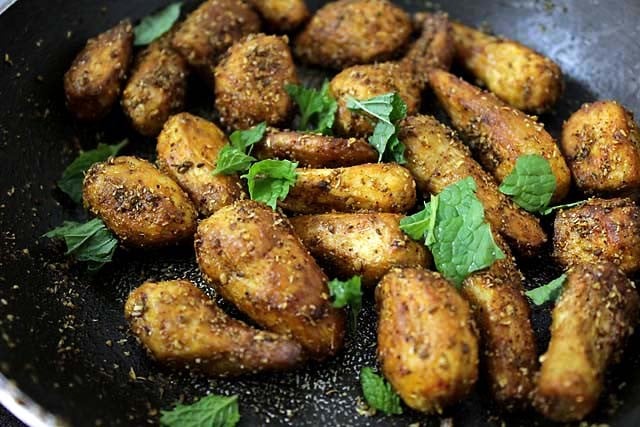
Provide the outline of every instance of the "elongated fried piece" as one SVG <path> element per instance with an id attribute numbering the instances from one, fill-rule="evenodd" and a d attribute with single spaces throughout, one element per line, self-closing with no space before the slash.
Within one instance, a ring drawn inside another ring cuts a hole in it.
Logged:
<path id="1" fill-rule="evenodd" d="M 523 276 L 517 268 L 508 246 L 499 235 L 494 235 L 495 240 L 505 254 L 505 258 L 494 262 L 490 268 L 473 273 L 462 284 L 462 293 L 471 304 L 482 341 L 482 363 L 486 366 L 488 380 L 494 399 L 508 409 L 515 407 L 520 408 L 528 405 L 534 388 L 534 375 L 537 369 L 537 356 L 535 339 L 530 319 L 529 305 L 523 293 Z"/>
<path id="2" fill-rule="evenodd" d="M 181 113 L 169 118 L 158 138 L 157 147 L 157 162 L 161 170 L 167 174 L 185 190 L 202 215 L 207 216 L 219 209 L 247 196 L 237 175 L 213 175 L 216 165 L 219 152 L 228 141 L 224 133 L 213 123 L 188 113 Z"/>
<path id="3" fill-rule="evenodd" d="M 375 162 L 378 157 L 377 151 L 363 139 L 355 138 L 344 138 L 292 131 L 286 131 L 270 128 L 267 132 L 265 138 L 254 146 L 253 155 L 261 160 L 270 158 L 285 159 L 298 162 L 300 167 L 317 168 L 328 168 L 343 167 Z"/>
<path id="4" fill-rule="evenodd" d="M 556 188 L 551 202 L 559 202 L 567 195 L 570 185 L 570 172 L 560 151 L 554 140 L 544 129 L 543 125 L 518 110 L 508 106 L 490 93 L 482 91 L 478 88 L 447 72 L 434 68 L 429 71 L 429 81 L 431 86 L 455 127 L 465 135 L 472 149 L 478 157 L 481 164 L 500 182 L 511 173 L 519 156 L 529 154 L 537 154 L 548 160 L 556 180 Z"/>
<path id="5" fill-rule="evenodd" d="M 523 254 L 531 254 L 541 247 L 548 240 L 536 217 L 518 207 L 513 201 L 499 191 L 494 179 L 472 158 L 468 148 L 458 140 L 453 131 L 430 116 L 410 116 L 401 123 L 399 137 L 405 146 L 406 167 L 410 170 L 415 180 L 418 191 L 426 195 L 440 193 L 445 187 L 467 177 L 473 177 L 477 187 L 476 193 L 485 210 L 485 217 L 495 231 L 499 232 Z"/>
<path id="6" fill-rule="evenodd" d="M 379 314 L 378 333 L 378 357 L 384 375 L 406 404 L 413 409 L 428 413 L 441 413 L 445 407 L 463 398 L 471 390 L 478 377 L 478 342 L 469 305 L 449 282 L 437 273 L 417 268 L 395 268 L 386 274 L 376 289 L 376 300 Z"/>
<path id="7" fill-rule="evenodd" d="M 494 37 L 461 24 L 454 22 L 452 26 L 455 43 L 456 58 L 499 98 L 510 105 L 521 110 L 539 113 L 546 111 L 556 103 L 563 91 L 563 77 L 560 67 L 549 58 L 515 41 L 503 38 Z"/>
<path id="8" fill-rule="evenodd" d="M 79 119 L 86 120 L 98 120 L 105 116 L 116 102 L 119 96 L 131 60 L 133 44 L 133 31 L 130 21 L 124 20 L 114 27 L 88 40 L 84 48 L 78 53 L 64 77 L 64 90 L 68 109 Z"/>
<path id="9" fill-rule="evenodd" d="M 228 316 L 209 298 L 191 282 L 183 280 L 175 280 L 154 283 L 148 281 L 132 291 L 125 304 L 125 315 L 133 332 L 139 339 L 152 357 L 159 362 L 170 366 L 192 369 L 214 376 L 232 376 L 269 370 L 285 370 L 297 367 L 303 361 L 303 351 L 301 346 L 295 341 L 273 333 L 261 331 Z"/>
<path id="10" fill-rule="evenodd" d="M 631 112 L 627 110 L 615 101 L 600 101 L 589 104 L 585 104 L 566 121 L 563 128 L 561 146 L 570 167 L 577 187 L 587 194 L 615 194 L 622 195 L 637 194 L 640 188 L 640 132 Z"/>
<path id="11" fill-rule="evenodd" d="M 168 118 L 184 109 L 188 71 L 187 64 L 181 56 L 170 47 L 170 34 L 154 42 L 140 53 L 136 59 L 131 76 L 123 92 L 121 103 L 125 113 L 129 118 L 133 126 L 139 133 L 149 136 L 157 135 Z"/>
<path id="12" fill-rule="evenodd" d="M 289 192 L 287 196 L 279 205 L 286 210 L 296 213 L 323 213 L 332 211 L 345 212 L 354 212 L 369 211 L 399 213 L 407 212 L 416 202 L 415 183 L 408 170 L 394 163 L 380 164 L 367 164 L 335 169 L 298 169 L 296 182 Z"/>
<path id="13" fill-rule="evenodd" d="M 632 334 L 638 320 L 640 302 L 634 284 L 612 263 L 577 264 L 568 271 L 564 289 L 554 309 L 550 343 L 546 353 L 541 357 L 542 365 L 537 383 L 535 406 L 546 417 L 556 421 L 564 422 L 581 420 L 594 409 L 602 390 L 605 370 L 612 363 L 619 361 L 626 341 Z"/>
<path id="14" fill-rule="evenodd" d="M 586 264 L 601 261 L 608 261 L 618 266 L 623 272 L 630 274 L 640 270 L 640 208 L 629 198 L 604 199 L 592 198 L 582 205 L 559 212 L 555 218 L 553 242 L 554 246 L 553 255 L 557 262 L 566 267 L 580 263 Z"/>
<path id="15" fill-rule="evenodd" d="M 295 234 L 286 218 L 261 203 L 245 200 L 223 208 L 199 224 L 195 242 L 196 256 L 200 269 L 212 283 L 220 295 L 234 304 L 258 324 L 271 331 L 292 337 L 302 345 L 312 358 L 321 359 L 334 355 L 343 346 L 344 324 L 344 311 L 333 308 L 329 296 L 327 278 Z"/>
<path id="16" fill-rule="evenodd" d="M 393 267 L 425 267 L 430 264 L 431 258 L 424 246 L 412 240 L 400 230 L 399 222 L 403 215 L 380 213 L 365 213 L 359 214 L 339 213 L 292 217 L 290 221 L 296 233 L 315 258 L 343 280 L 359 274 L 364 285 L 375 286 L 385 273 Z"/>
<path id="17" fill-rule="evenodd" d="M 297 28 L 309 18 L 310 13 L 304 0 L 250 0 L 250 2 L 255 7 L 266 22 L 268 27 L 273 31 L 281 33 L 291 32 Z"/>

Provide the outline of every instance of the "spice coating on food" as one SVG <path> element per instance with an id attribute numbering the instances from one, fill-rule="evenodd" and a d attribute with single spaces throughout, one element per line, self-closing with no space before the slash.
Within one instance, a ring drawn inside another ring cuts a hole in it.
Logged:
<path id="1" fill-rule="evenodd" d="M 276 334 L 259 330 L 230 317 L 190 281 L 174 280 L 155 283 L 148 281 L 132 291 L 125 304 L 125 315 L 133 332 L 146 348 L 151 356 L 159 362 L 170 366 L 191 369 L 213 376 L 234 376 L 265 371 L 293 369 L 303 362 L 303 349 L 297 342 Z"/>
<path id="2" fill-rule="evenodd" d="M 290 32 L 297 28 L 309 18 L 310 14 L 306 4 L 304 0 L 249 0 L 258 11 L 266 22 L 269 28 L 277 32 Z"/>
<path id="3" fill-rule="evenodd" d="M 64 85 L 67 107 L 78 119 L 87 120 L 97 120 L 107 115 L 118 98 L 131 61 L 133 45 L 133 30 L 130 22 L 126 20 L 121 22 L 116 26 L 97 36 L 88 40 L 85 47 L 78 54 L 64 77 Z"/>

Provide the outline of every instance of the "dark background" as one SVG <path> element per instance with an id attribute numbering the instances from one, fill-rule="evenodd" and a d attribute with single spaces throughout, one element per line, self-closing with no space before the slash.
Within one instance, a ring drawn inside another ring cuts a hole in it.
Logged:
<path id="1" fill-rule="evenodd" d="M 438 417 L 428 418 L 407 409 L 402 417 L 360 416 L 355 409 L 361 394 L 357 376 L 361 367 L 375 365 L 375 317 L 368 296 L 358 332 L 350 338 L 346 349 L 334 360 L 296 372 L 229 380 L 207 379 L 165 370 L 150 361 L 128 333 L 122 314 L 123 301 L 129 291 L 147 279 L 189 278 L 204 286 L 189 247 L 155 252 L 119 251 L 113 263 L 93 276 L 64 259 L 61 247 L 39 237 L 66 219 L 80 219 L 85 214 L 55 189 L 55 182 L 80 147 L 91 148 L 99 142 L 115 143 L 128 136 L 131 142 L 124 151 L 152 159 L 155 141 L 134 136 L 118 108 L 103 122 L 95 126 L 75 123 L 63 106 L 62 75 L 86 39 L 114 25 L 123 17 L 139 18 L 168 3 L 162 0 L 131 1 L 21 0 L 0 17 L 0 321 L 0 371 L 13 380 L 41 405 L 77 426 L 108 425 L 141 425 L 157 420 L 158 409 L 165 409 L 178 400 L 190 401 L 209 392 L 239 395 L 243 425 L 406 425 L 413 422 L 439 426 Z M 562 122 L 585 101 L 613 98 L 640 114 L 640 3 L 636 0 L 594 1 L 443 1 L 440 7 L 456 19 L 519 40 L 555 59 L 566 73 L 567 92 L 555 111 L 542 117 L 550 132 L 558 137 Z M 588 421 L 620 426 L 640 426 L 640 345 L 635 337 L 621 366 L 612 370 L 600 407 Z M 549 425 L 533 413 L 501 414 L 491 403 L 482 382 L 477 391 L 443 416 L 453 418 L 455 426 L 516 425 Z M 545 257 L 521 263 L 529 288 L 560 274 Z M 211 115 L 212 94 L 196 80 L 191 85 L 191 110 L 206 117 Z M 548 308 L 534 309 L 534 322 L 541 350 L 547 346 Z M 431 2 L 413 1 L 400 3 L 412 11 L 441 8 Z M 428 93 L 423 104 L 423 111 L 439 114 Z M 0 425 L 11 425 L 5 413 L 0 413 Z M 186 10 L 195 4 L 187 1 Z"/>

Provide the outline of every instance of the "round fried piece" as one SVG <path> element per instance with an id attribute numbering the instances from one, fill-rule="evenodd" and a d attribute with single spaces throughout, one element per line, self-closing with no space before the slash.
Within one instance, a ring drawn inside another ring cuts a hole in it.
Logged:
<path id="1" fill-rule="evenodd" d="M 232 46 L 215 70 L 215 105 L 220 115 L 220 122 L 230 129 L 245 129 L 266 120 L 269 125 L 281 125 L 290 117 L 294 103 L 285 90 L 285 84 L 298 84 L 298 79 L 286 36 L 281 37 L 258 34 L 249 36 Z"/>
<path id="2" fill-rule="evenodd" d="M 410 17 L 400 8 L 385 0 L 341 0 L 329 3 L 317 11 L 301 34 L 296 39 L 295 52 L 302 60 L 310 64 L 339 69 L 358 64 L 364 64 L 391 59 L 404 44 L 408 42 L 412 29 Z"/>

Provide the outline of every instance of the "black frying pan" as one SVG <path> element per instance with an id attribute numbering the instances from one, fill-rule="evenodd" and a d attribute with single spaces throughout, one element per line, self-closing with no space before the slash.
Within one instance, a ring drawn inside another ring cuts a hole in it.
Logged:
<path id="1" fill-rule="evenodd" d="M 189 401 L 208 392 L 239 394 L 243 425 L 403 425 L 419 421 L 423 425 L 440 425 L 437 417 L 429 418 L 406 409 L 404 416 L 359 416 L 355 406 L 361 393 L 357 377 L 361 366 L 375 364 L 375 317 L 369 300 L 357 333 L 349 338 L 346 349 L 334 360 L 293 373 L 254 376 L 241 379 L 213 380 L 170 371 L 152 363 L 129 335 L 122 313 L 123 301 L 129 291 L 147 279 L 188 277 L 203 285 L 190 247 L 154 252 L 119 251 L 114 262 L 92 277 L 80 267 L 67 264 L 60 247 L 38 237 L 67 218 L 82 218 L 83 212 L 55 189 L 54 183 L 80 147 L 91 148 L 99 141 L 113 143 L 127 136 L 131 141 L 125 152 L 152 158 L 155 141 L 134 136 L 118 108 L 98 126 L 74 123 L 63 104 L 62 75 L 86 39 L 114 25 L 124 17 L 139 18 L 166 4 L 167 0 L 130 1 L 20 0 L 0 17 L 0 264 L 0 370 L 45 410 L 76 426 L 111 425 L 143 425 L 157 420 L 158 411 L 181 399 Z M 473 25 L 488 25 L 494 32 L 506 35 L 549 55 L 560 64 L 566 75 L 567 91 L 555 112 L 542 118 L 554 135 L 558 135 L 562 121 L 584 101 L 613 98 L 640 114 L 640 2 L 636 0 L 459 1 L 444 1 L 441 7 L 454 18 Z M 611 371 L 599 410 L 588 420 L 618 426 L 640 426 L 640 337 L 636 336 L 628 347 L 623 363 Z M 446 412 L 456 426 L 482 426 L 486 425 L 529 426 L 551 424 L 532 413 L 503 414 L 491 403 L 482 381 L 474 394 Z M 53 420 L 21 397 L 15 400 L 16 390 L 0 376 L 0 401 L 34 424 Z M 520 263 L 529 287 L 556 276 L 558 271 L 547 258 Z M 212 98 L 208 89 L 195 80 L 192 84 L 192 111 L 207 116 L 211 113 Z M 548 309 L 536 309 L 533 314 L 541 351 L 547 346 L 549 320 Z M 405 8 L 414 11 L 434 6 L 429 1 L 403 1 Z M 437 113 L 432 98 L 425 96 L 424 111 Z M 4 413 L 0 417 L 1 425 L 13 423 Z"/>

